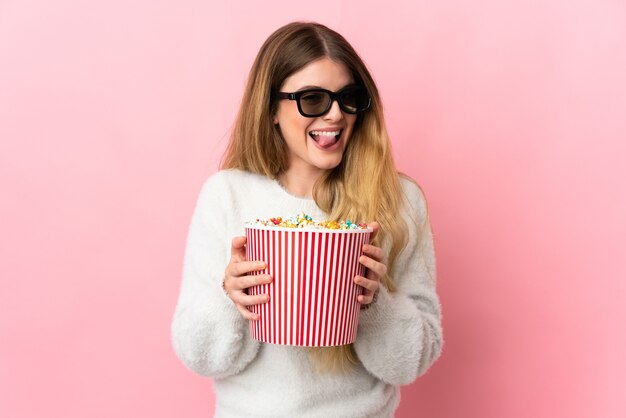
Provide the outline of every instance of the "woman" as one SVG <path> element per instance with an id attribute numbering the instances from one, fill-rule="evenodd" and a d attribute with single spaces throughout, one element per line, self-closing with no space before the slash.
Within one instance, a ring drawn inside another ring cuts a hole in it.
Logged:
<path id="1" fill-rule="evenodd" d="M 399 385 L 408 384 L 425 372 L 441 353 L 442 341 L 440 306 L 435 287 L 435 257 L 424 195 L 414 182 L 396 172 L 384 123 L 381 101 L 371 75 L 355 51 L 341 35 L 320 24 L 295 22 L 278 29 L 263 44 L 253 65 L 231 139 L 219 172 L 204 182 L 189 231 L 181 290 L 172 328 L 173 342 L 177 355 L 189 369 L 214 379 L 217 417 L 392 417 L 399 402 Z M 355 276 L 354 281 L 365 289 L 358 300 L 362 307 L 356 341 L 352 345 L 328 348 L 305 348 L 261 343 L 250 338 L 248 322 L 259 318 L 247 308 L 267 302 L 268 295 L 247 295 L 246 288 L 273 280 L 268 275 L 247 275 L 264 267 L 263 260 L 245 261 L 244 222 L 259 218 L 286 217 L 304 212 L 318 219 L 347 219 L 370 220 L 375 232 L 371 245 L 365 245 L 360 261 L 366 268 L 365 277 Z"/>

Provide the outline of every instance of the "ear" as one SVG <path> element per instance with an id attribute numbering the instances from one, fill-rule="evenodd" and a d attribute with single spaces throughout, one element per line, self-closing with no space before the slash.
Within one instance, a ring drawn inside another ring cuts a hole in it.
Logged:
<path id="1" fill-rule="evenodd" d="M 276 115 L 277 114 L 274 114 L 272 120 L 274 125 L 278 125 L 278 119 Z"/>

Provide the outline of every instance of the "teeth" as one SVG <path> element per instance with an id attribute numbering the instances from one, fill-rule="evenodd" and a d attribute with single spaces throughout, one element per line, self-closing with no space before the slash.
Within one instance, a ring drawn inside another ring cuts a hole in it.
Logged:
<path id="1" fill-rule="evenodd" d="M 320 136 L 336 136 L 340 134 L 340 131 L 311 131 L 310 133 L 311 135 Z"/>

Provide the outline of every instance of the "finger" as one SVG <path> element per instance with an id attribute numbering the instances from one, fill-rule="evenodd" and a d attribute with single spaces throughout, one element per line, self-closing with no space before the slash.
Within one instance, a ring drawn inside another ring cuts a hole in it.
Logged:
<path id="1" fill-rule="evenodd" d="M 377 275 L 381 278 L 387 273 L 387 269 L 386 265 L 371 258 L 363 255 L 359 258 L 359 262 L 365 266 L 368 269 Z"/>
<path id="2" fill-rule="evenodd" d="M 362 249 L 365 254 L 377 261 L 382 261 L 384 257 L 384 253 L 382 249 L 378 247 L 374 246 L 370 244 L 364 244 Z"/>
<path id="3" fill-rule="evenodd" d="M 227 275 L 224 281 L 224 289 L 228 292 L 226 293 L 241 291 L 245 291 L 249 288 L 255 286 L 267 284 L 271 283 L 273 279 L 270 275 L 247 275 L 237 276 Z"/>
<path id="4" fill-rule="evenodd" d="M 268 294 L 248 295 L 242 292 L 234 292 L 232 296 L 233 301 L 234 301 L 238 304 L 245 306 L 249 306 L 263 304 L 268 302 L 270 297 Z"/>
<path id="5" fill-rule="evenodd" d="M 368 279 L 362 276 L 356 275 L 358 276 L 355 276 L 354 282 L 369 291 L 365 293 L 367 294 L 371 292 L 372 293 L 373 293 L 377 291 L 379 287 L 379 281 L 375 280 Z"/>
<path id="6" fill-rule="evenodd" d="M 251 272 L 262 270 L 266 269 L 266 264 L 261 261 L 242 261 L 229 264 L 227 271 L 229 275 L 237 277 L 245 275 Z"/>
<path id="7" fill-rule="evenodd" d="M 247 275 L 238 277 L 235 282 L 238 289 L 241 290 L 247 289 L 253 286 L 268 284 L 272 282 L 272 277 L 269 275 L 262 274 L 264 275 Z"/>
<path id="8" fill-rule="evenodd" d="M 369 223 L 368 222 L 368 227 L 372 228 L 373 230 L 372 234 L 371 232 L 370 241 L 371 241 L 375 238 L 378 232 L 380 227 L 378 223 L 379 222 L 374 221 Z"/>
<path id="9" fill-rule="evenodd" d="M 240 304 L 236 304 L 236 306 L 238 310 L 243 317 L 248 320 L 257 320 L 259 319 L 259 315 L 250 311 L 246 308 Z"/>
<path id="10" fill-rule="evenodd" d="M 374 294 L 375 293 L 369 293 L 371 294 L 367 294 L 359 295 L 357 299 L 359 303 L 365 305 L 369 304 L 373 302 Z"/>
<path id="11" fill-rule="evenodd" d="M 232 239 L 231 250 L 231 257 L 236 257 L 241 259 L 245 259 L 245 245 L 247 238 L 244 236 L 237 236 Z"/>

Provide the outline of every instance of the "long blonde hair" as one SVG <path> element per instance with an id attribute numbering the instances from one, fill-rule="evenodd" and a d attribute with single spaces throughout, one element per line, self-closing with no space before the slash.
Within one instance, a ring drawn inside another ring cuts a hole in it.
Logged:
<path id="1" fill-rule="evenodd" d="M 355 83 L 365 86 L 371 98 L 371 108 L 357 117 L 351 139 L 347 143 L 341 163 L 335 168 L 326 172 L 314 185 L 313 197 L 317 205 L 333 219 L 355 219 L 367 221 L 376 220 L 381 227 L 373 244 L 389 249 L 385 262 L 389 269 L 381 283 L 391 291 L 396 291 L 392 278 L 394 261 L 407 242 L 406 224 L 399 215 L 403 199 L 400 178 L 393 160 L 388 135 L 385 127 L 381 100 L 374 81 L 362 60 L 343 36 L 321 24 L 306 22 L 294 22 L 277 29 L 263 44 L 252 66 L 233 131 L 221 164 L 222 169 L 236 168 L 274 178 L 288 168 L 288 147 L 272 120 L 278 104 L 272 98 L 272 93 L 279 91 L 285 79 L 315 60 L 325 57 L 342 64 L 352 73 Z M 319 371 L 347 371 L 357 360 L 352 345 L 335 347 L 311 349 L 312 358 Z"/>

